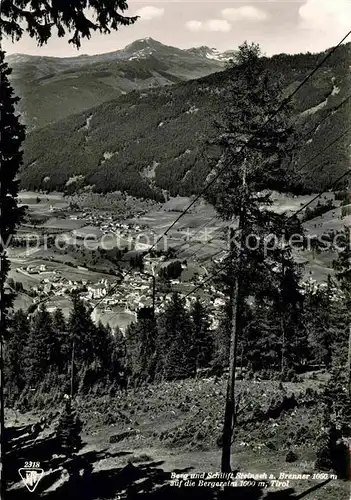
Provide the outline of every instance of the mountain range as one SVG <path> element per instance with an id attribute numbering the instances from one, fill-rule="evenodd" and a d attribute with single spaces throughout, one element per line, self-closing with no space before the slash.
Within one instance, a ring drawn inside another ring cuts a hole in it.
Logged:
<path id="1" fill-rule="evenodd" d="M 84 184 L 102 192 L 117 190 L 125 191 L 135 196 L 162 199 L 165 191 L 172 195 L 190 195 L 201 191 L 211 169 L 204 154 L 205 140 L 216 135 L 214 121 L 223 107 L 223 95 L 230 78 L 240 78 L 240 69 L 226 67 L 226 61 L 236 56 L 234 52 L 223 54 L 206 47 L 183 50 L 166 46 L 151 39 L 143 39 L 135 42 L 121 51 L 95 56 L 61 59 L 15 55 L 8 58 L 10 65 L 14 68 L 13 83 L 18 94 L 24 96 L 22 104 L 29 131 L 26 141 L 24 167 L 21 174 L 22 186 L 30 189 L 65 190 L 77 177 Z M 324 186 L 349 168 L 351 133 L 347 133 L 331 147 L 326 149 L 328 142 L 332 142 L 347 129 L 351 108 L 348 98 L 350 91 L 350 43 L 340 47 L 301 89 L 294 96 L 292 120 L 300 132 L 301 140 L 292 167 L 299 170 L 302 188 L 308 192 Z M 327 54 L 309 54 L 281 55 L 263 59 L 268 73 L 282 81 L 286 95 L 296 88 Z M 19 78 L 25 74 L 29 75 L 25 83 Z"/>
<path id="2" fill-rule="evenodd" d="M 234 52 L 219 53 L 214 49 L 205 47 L 183 50 L 165 45 L 151 38 L 137 40 L 123 49 L 104 54 L 63 58 L 32 56 L 17 54 L 7 56 L 7 61 L 12 68 L 12 84 L 16 92 L 21 98 L 19 109 L 29 130 L 41 127 L 64 118 L 72 113 L 76 113 L 123 95 L 127 92 L 172 84 L 208 75 L 223 68 L 226 61 L 233 57 Z"/>

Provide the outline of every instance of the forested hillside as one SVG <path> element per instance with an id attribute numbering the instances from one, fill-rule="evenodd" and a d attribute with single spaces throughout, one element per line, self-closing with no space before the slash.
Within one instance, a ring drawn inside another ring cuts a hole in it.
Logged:
<path id="1" fill-rule="evenodd" d="M 135 196 L 162 199 L 162 190 L 166 190 L 172 195 L 187 195 L 200 192 L 211 169 L 206 148 L 206 140 L 216 135 L 215 120 L 223 104 L 223 97 L 229 79 L 240 80 L 240 68 L 234 68 L 199 79 L 165 87 L 133 92 L 34 132 L 28 136 L 25 146 L 25 164 L 21 177 L 23 188 L 33 189 L 64 190 L 67 182 L 73 176 L 82 175 L 86 185 L 94 186 L 97 191 L 123 190 Z M 343 103 L 350 90 L 349 65 L 350 43 L 340 48 L 302 89 L 295 95 L 292 113 L 294 123 L 299 137 L 293 162 L 286 165 L 287 169 L 294 168 L 301 177 L 299 188 L 308 191 L 319 189 L 345 171 L 349 165 L 350 132 L 323 153 L 324 148 L 346 130 L 349 124 L 350 102 Z M 281 78 L 287 94 L 296 88 L 326 54 L 302 54 L 291 56 L 283 54 L 265 60 L 267 70 L 277 78 Z M 319 157 L 304 169 L 304 163 L 319 153 Z M 291 187 L 287 181 L 285 188 Z"/>

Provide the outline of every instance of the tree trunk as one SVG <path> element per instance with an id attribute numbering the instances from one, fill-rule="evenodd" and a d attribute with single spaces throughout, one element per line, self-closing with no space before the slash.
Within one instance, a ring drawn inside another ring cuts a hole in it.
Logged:
<path id="1" fill-rule="evenodd" d="M 229 371 L 227 385 L 226 401 L 224 419 L 222 443 L 222 451 L 221 472 L 231 472 L 231 449 L 233 432 L 234 428 L 233 424 L 235 407 L 235 383 L 237 359 L 237 343 L 238 337 L 237 333 L 238 319 L 238 302 L 239 282 L 238 275 L 237 277 L 231 291 L 232 313 L 232 324 L 229 359 Z"/>
<path id="2" fill-rule="evenodd" d="M 280 302 L 281 302 L 281 310 L 280 312 L 282 340 L 281 357 L 281 381 L 283 381 L 285 369 L 285 362 L 286 340 L 286 331 L 284 312 L 284 307 L 283 294 L 282 294 Z M 282 254 L 281 252 L 282 260 L 282 286 L 284 281 L 285 276 L 285 272 L 284 251 L 282 247 Z"/>
<path id="3" fill-rule="evenodd" d="M 0 258 L 0 271 L 1 275 L 0 280 L 0 500 L 4 500 L 6 489 L 6 482 L 4 470 L 5 468 L 5 426 L 4 403 L 4 363 L 3 346 L 5 330 L 4 284 L 2 271 L 3 267 L 3 255 Z"/>
<path id="4" fill-rule="evenodd" d="M 349 335 L 348 354 L 347 369 L 348 387 L 348 394 L 351 399 L 351 324 L 349 327 Z"/>
<path id="5" fill-rule="evenodd" d="M 0 336 L 0 404 L 1 408 L 0 409 L 0 499 L 3 500 L 5 496 L 5 478 L 4 474 L 5 452 L 5 436 L 4 413 L 4 390 L 3 383 L 4 385 L 3 370 L 4 367 L 3 362 L 3 333 L 1 329 Z"/>
<path id="6" fill-rule="evenodd" d="M 71 400 L 73 400 L 74 392 L 74 368 L 75 350 L 75 339 L 73 339 L 72 346 L 71 360 L 70 379 L 70 394 Z"/>
<path id="7" fill-rule="evenodd" d="M 237 264 L 237 269 L 234 281 L 230 291 L 231 311 L 231 332 L 229 362 L 229 368 L 224 419 L 222 439 L 222 449 L 221 472 L 231 472 L 231 450 L 234 427 L 235 399 L 235 385 L 237 362 L 238 333 L 240 320 L 240 298 L 242 278 L 242 257 L 244 242 L 244 234 L 243 229 L 245 225 L 246 213 L 245 209 L 244 190 L 246 186 L 246 166 L 244 161 L 242 185 L 243 189 L 238 231 L 241 231 L 240 240 L 240 246 Z M 235 249 L 234 236 L 234 231 L 232 227 L 230 230 L 230 255 L 232 255 Z"/>
<path id="8" fill-rule="evenodd" d="M 285 335 L 285 324 L 283 316 L 283 314 L 285 313 L 281 312 L 281 323 L 282 339 L 281 358 L 281 380 L 283 380 L 285 369 L 285 342 L 286 344 Z"/>
<path id="9" fill-rule="evenodd" d="M 243 375 L 243 359 L 244 349 L 244 345 L 242 342 L 241 346 L 240 359 L 240 377 L 244 376 Z"/>

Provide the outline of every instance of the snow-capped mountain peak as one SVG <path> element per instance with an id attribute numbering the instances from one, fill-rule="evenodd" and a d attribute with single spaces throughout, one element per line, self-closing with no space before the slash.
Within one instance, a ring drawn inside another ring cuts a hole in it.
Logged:
<path id="1" fill-rule="evenodd" d="M 200 57 L 203 57 L 209 59 L 216 60 L 221 62 L 225 62 L 230 60 L 235 57 L 235 51 L 231 51 L 221 52 L 215 48 L 211 48 L 207 46 L 199 46 L 201 47 L 196 47 L 189 49 L 187 49 L 187 52 L 191 53 Z"/>

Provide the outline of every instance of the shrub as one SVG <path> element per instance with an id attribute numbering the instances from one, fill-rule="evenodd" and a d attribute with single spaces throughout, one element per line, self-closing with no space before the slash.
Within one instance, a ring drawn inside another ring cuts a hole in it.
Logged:
<path id="1" fill-rule="evenodd" d="M 71 457 L 75 453 L 79 451 L 82 446 L 82 443 L 80 435 L 82 428 L 82 423 L 75 411 L 72 408 L 71 401 L 72 400 L 68 399 L 65 406 L 63 413 L 60 417 L 59 422 L 57 428 L 57 439 L 62 452 L 67 457 Z"/>
<path id="2" fill-rule="evenodd" d="M 291 463 L 296 462 L 298 459 L 298 455 L 294 453 L 294 452 L 290 450 L 287 454 L 286 457 L 286 462 Z"/>

